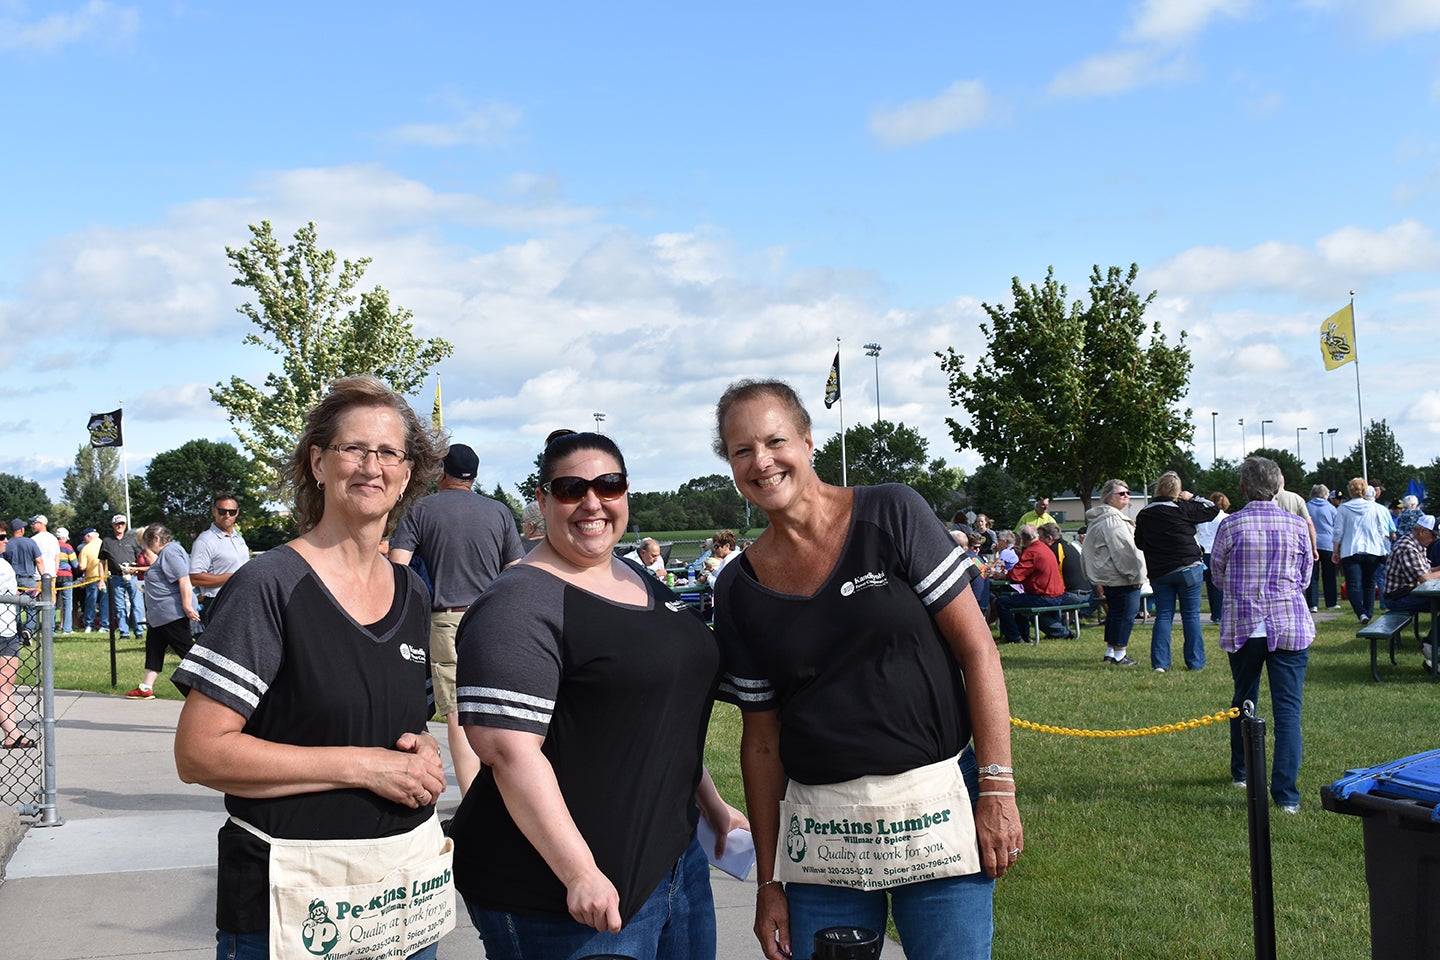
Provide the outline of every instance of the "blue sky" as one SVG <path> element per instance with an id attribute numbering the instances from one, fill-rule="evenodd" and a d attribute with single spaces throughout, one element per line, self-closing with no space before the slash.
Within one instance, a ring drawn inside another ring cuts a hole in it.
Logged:
<path id="1" fill-rule="evenodd" d="M 725 467 L 708 452 L 712 406 L 727 382 L 740 376 L 784 376 L 811 399 L 818 445 L 841 425 L 819 402 L 836 337 L 842 338 L 846 423 L 874 418 L 876 369 L 860 345 L 878 341 L 881 413 L 921 429 L 935 454 L 970 469 L 979 461 L 950 444 L 943 419 L 952 412 L 934 351 L 978 352 L 981 303 L 1006 301 L 1012 276 L 1038 283 L 1050 265 L 1078 298 L 1093 264 L 1140 264 L 1142 288 L 1159 293 L 1150 313 L 1171 335 L 1190 334 L 1196 458 L 1209 462 L 1213 409 L 1221 457 L 1241 454 L 1240 418 L 1251 448 L 1266 434 L 1315 462 L 1327 426 L 1343 452 L 1358 439 L 1353 366 L 1325 374 L 1317 345 L 1318 323 L 1355 293 L 1366 417 L 1387 419 L 1413 463 L 1440 454 L 1440 387 L 1415 360 L 1434 353 L 1440 297 L 1440 6 L 1436 0 L 1149 0 L 1139 3 L 960 4 L 735 4 L 703 12 L 662 4 L 306 4 L 0 2 L 0 83 L 9 131 L 1 158 L 0 332 L 4 337 L 0 470 L 36 479 L 56 497 L 92 413 L 124 405 L 130 469 L 192 438 L 234 439 L 207 388 L 236 374 L 259 382 L 274 358 L 250 345 L 224 248 L 245 243 L 248 224 L 269 218 L 283 237 L 314 219 L 323 244 L 350 258 L 373 257 L 367 278 L 414 312 L 416 332 L 456 343 L 441 373 L 447 426 L 481 453 L 481 483 L 511 486 L 526 475 L 541 440 L 555 426 L 587 427 L 598 410 L 626 453 L 636 489 L 666 489 Z M 414 401 L 428 412 L 434 379 Z"/>

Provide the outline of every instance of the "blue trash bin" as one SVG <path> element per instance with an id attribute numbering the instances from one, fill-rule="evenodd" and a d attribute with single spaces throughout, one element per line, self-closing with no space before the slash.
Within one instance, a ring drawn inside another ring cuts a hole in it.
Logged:
<path id="1" fill-rule="evenodd" d="M 1373 960 L 1405 960 L 1440 957 L 1440 910 L 1431 902 L 1440 888 L 1440 750 L 1434 750 L 1365 769 L 1347 771 L 1346 775 L 1320 790 L 1323 809 L 1362 818 L 1367 884 L 1369 888 Z"/>

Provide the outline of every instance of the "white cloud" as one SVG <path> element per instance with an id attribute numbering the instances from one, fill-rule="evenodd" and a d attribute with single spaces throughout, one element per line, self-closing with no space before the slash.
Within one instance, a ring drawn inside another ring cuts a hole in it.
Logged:
<path id="1" fill-rule="evenodd" d="M 872 112 L 869 122 L 869 132 L 888 147 L 895 148 L 922 142 L 977 126 L 985 121 L 991 109 L 991 97 L 980 80 L 963 80 L 956 82 L 935 97 L 909 101 L 892 108 L 878 108 Z"/>
<path id="2" fill-rule="evenodd" d="M 447 148 L 464 145 L 494 146 L 508 142 L 522 119 L 522 113 L 517 107 L 499 102 L 473 107 L 462 101 L 448 99 L 447 104 L 459 115 L 447 122 L 414 123 L 400 126 L 389 132 L 391 137 L 400 141 L 438 148 Z"/>
<path id="3" fill-rule="evenodd" d="M 1440 29 L 1440 7 L 1432 0 L 1303 0 L 1300 6 L 1327 12 L 1339 11 L 1359 20 L 1374 37 L 1381 39 L 1406 38 L 1415 34 Z"/>
<path id="4" fill-rule="evenodd" d="M 1048 94 L 1058 97 L 1087 97 L 1121 94 L 1141 87 L 1181 80 L 1193 71 L 1184 57 L 1165 54 L 1155 49 L 1130 49 L 1095 55 L 1073 66 L 1063 68 L 1051 81 L 1047 88 Z"/>
<path id="5" fill-rule="evenodd" d="M 120 7 L 103 0 L 90 0 L 86 4 L 73 12 L 54 13 L 37 20 L 27 21 L 20 19 L 24 13 L 23 7 L 16 11 L 18 16 L 0 16 L 0 49 L 41 53 L 51 53 L 64 46 L 94 37 L 112 43 L 128 40 L 139 30 L 139 11 L 132 7 Z"/>
<path id="6" fill-rule="evenodd" d="M 1046 91 L 1052 96 L 1065 98 L 1115 95 L 1148 86 L 1175 82 L 1196 74 L 1199 69 L 1183 51 L 1219 17 L 1237 18 L 1248 13 L 1252 5 L 1251 0 L 1143 0 L 1134 10 L 1131 25 L 1122 32 L 1123 47 L 1091 56 L 1074 65 L 1062 68 L 1049 83 Z"/>
<path id="7" fill-rule="evenodd" d="M 1295 291 L 1312 298 L 1335 298 L 1343 288 L 1365 279 L 1398 275 L 1440 268 L 1440 244 L 1426 225 L 1412 219 L 1380 229 L 1346 226 L 1318 239 L 1312 251 L 1296 245 L 1271 241 L 1243 250 L 1213 246 L 1192 248 L 1145 270 L 1144 283 L 1167 293 L 1207 295 L 1220 295 L 1244 289 L 1267 291 Z"/>
<path id="8" fill-rule="evenodd" d="M 1125 32 L 1126 39 L 1143 44 L 1155 43 L 1170 46 L 1183 44 L 1201 33 L 1216 19 L 1222 16 L 1236 18 L 1248 12 L 1252 5 L 1250 0 L 1144 0 L 1135 10 L 1133 25 Z"/>

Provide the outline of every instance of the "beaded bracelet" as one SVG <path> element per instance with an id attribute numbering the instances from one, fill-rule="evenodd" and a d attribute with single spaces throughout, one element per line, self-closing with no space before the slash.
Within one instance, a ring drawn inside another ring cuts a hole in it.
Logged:
<path id="1" fill-rule="evenodd" d="M 757 893 L 766 887 L 773 884 L 781 884 L 784 882 L 776 878 L 759 883 L 757 886 Z"/>

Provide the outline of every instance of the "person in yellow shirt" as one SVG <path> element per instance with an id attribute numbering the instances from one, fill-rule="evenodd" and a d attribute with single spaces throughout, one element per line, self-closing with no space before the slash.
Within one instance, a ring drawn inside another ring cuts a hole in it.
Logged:
<path id="1" fill-rule="evenodd" d="M 108 603 L 100 602 L 106 587 L 103 567 L 99 558 L 100 538 L 95 529 L 86 527 L 81 534 L 82 544 L 78 552 L 78 563 L 84 590 L 83 621 L 80 632 L 89 632 L 93 629 L 106 631 L 109 627 Z"/>
<path id="2" fill-rule="evenodd" d="M 1046 524 L 1053 524 L 1057 522 L 1048 512 L 1050 501 L 1049 497 L 1041 496 L 1034 501 L 1034 509 L 1021 517 L 1016 526 L 1017 531 L 1021 526 L 1029 524 L 1038 528 Z"/>

